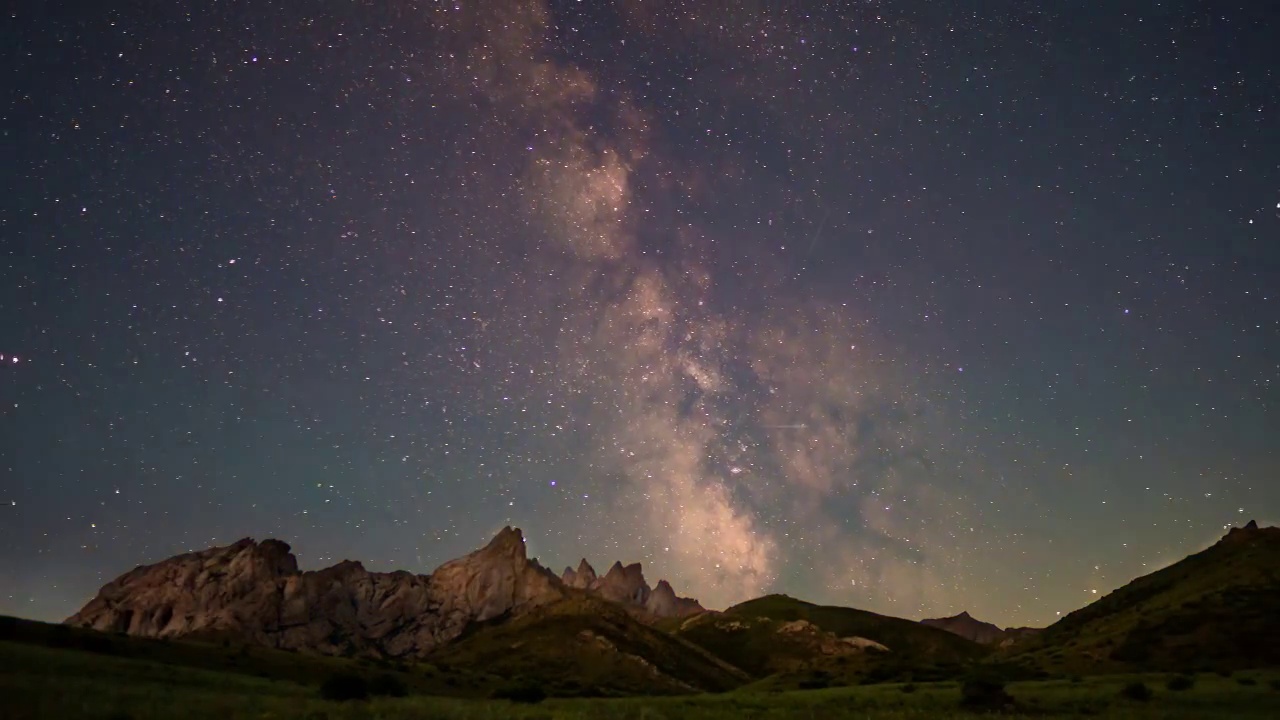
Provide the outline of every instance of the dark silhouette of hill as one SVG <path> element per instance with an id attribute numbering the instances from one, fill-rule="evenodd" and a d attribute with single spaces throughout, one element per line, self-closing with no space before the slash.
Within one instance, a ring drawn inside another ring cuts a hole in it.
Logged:
<path id="1" fill-rule="evenodd" d="M 1233 528 L 1213 546 L 1158 571 L 1139 578 L 1091 604 L 1072 613 L 1006 652 L 1007 659 L 1053 672 L 1088 672 L 1136 669 L 1183 670 L 1217 670 L 1280 665 L 1280 527 L 1259 527 L 1252 521 L 1243 528 Z"/>

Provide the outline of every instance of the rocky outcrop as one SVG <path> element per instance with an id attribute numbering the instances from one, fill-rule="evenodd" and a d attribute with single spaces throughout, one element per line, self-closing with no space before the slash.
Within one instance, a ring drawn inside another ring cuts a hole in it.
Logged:
<path id="1" fill-rule="evenodd" d="M 486 547 L 440 566 L 432 575 L 369 572 L 358 562 L 346 561 L 320 571 L 300 572 L 288 545 L 279 541 L 245 539 L 231 545 L 177 556 L 153 565 L 139 567 L 107 584 L 82 610 L 66 620 L 69 625 L 154 637 L 223 636 L 275 647 L 338 654 L 386 656 L 421 656 L 459 636 L 469 624 L 509 615 L 559 600 L 566 593 L 558 578 L 528 558 L 520 530 L 505 527 Z"/>
<path id="2" fill-rule="evenodd" d="M 567 586 L 579 589 L 587 589 L 598 580 L 594 569 L 584 557 L 580 562 L 576 572 L 573 568 L 566 567 L 561 577 L 562 582 Z"/>
<path id="3" fill-rule="evenodd" d="M 644 607 L 652 591 L 645 581 L 640 564 L 634 563 L 624 567 L 620 562 L 615 562 L 605 576 L 598 579 L 587 588 L 593 593 L 607 600 L 623 604 Z"/>
<path id="4" fill-rule="evenodd" d="M 648 597 L 645 604 L 645 609 L 655 616 L 664 618 L 673 617 L 682 618 L 704 612 L 704 609 L 696 599 L 677 596 L 669 583 L 665 580 L 660 580 Z"/>
<path id="5" fill-rule="evenodd" d="M 656 589 L 650 588 L 644 577 L 641 564 L 635 563 L 625 566 L 617 561 L 603 577 L 595 578 L 595 573 L 584 559 L 575 573 L 571 577 L 567 571 L 571 586 L 584 588 L 590 593 L 624 606 L 644 611 L 657 618 L 686 617 L 705 611 L 696 599 L 677 596 L 669 583 L 661 579 Z M 583 581 L 587 577 L 592 577 L 591 582 Z"/>

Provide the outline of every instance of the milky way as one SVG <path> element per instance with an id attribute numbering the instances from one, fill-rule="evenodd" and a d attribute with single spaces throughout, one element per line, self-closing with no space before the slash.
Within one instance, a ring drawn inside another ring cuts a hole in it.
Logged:
<path id="1" fill-rule="evenodd" d="M 309 568 L 347 558 L 421 572 L 477 546 L 506 523 L 524 528 L 532 553 L 548 566 L 643 561 L 647 575 L 717 608 L 772 591 L 911 617 L 969 612 L 1002 624 L 1040 624 L 1211 540 L 1225 525 L 1280 516 L 1275 386 L 1280 381 L 1276 194 L 1280 189 L 1274 72 L 1255 61 L 1274 20 L 1232 13 L 1088 16 L 1115 31 L 1097 36 L 1090 23 L 1001 2 L 981 15 L 919 3 L 737 9 L 669 3 L 390 3 L 313 15 L 273 8 L 70 18 L 39 10 L 20 19 L 19 84 L 7 111 L 19 138 L 2 217 L 8 238 L 0 351 L 23 360 L 0 368 L 4 401 L 0 537 L 0 612 L 60 620 L 108 579 L 138 563 L 247 536 L 285 538 Z"/>

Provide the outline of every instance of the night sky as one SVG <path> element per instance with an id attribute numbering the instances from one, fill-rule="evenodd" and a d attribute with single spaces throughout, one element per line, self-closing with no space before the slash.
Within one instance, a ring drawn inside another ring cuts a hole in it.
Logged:
<path id="1" fill-rule="evenodd" d="M 511 524 L 524 529 L 531 555 L 557 571 L 585 556 L 601 571 L 620 558 L 717 608 L 771 591 L 913 618 L 968 612 L 1001 625 L 1039 625 L 1213 542 L 1229 525 L 1280 520 L 1280 18 L 1263 3 L 796 2 L 227 1 L 192 3 L 28 3 L 4 16 L 0 232 L 0 613 L 59 621 L 132 566 L 248 536 L 290 541 L 306 569 L 357 558 L 371 569 L 428 572 Z"/>

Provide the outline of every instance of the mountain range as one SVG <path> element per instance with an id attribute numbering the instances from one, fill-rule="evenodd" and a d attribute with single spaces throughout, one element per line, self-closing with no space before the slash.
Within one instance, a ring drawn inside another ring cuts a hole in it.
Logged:
<path id="1" fill-rule="evenodd" d="M 288 544 L 277 540 L 244 540 L 135 568 L 109 583 L 65 625 L 105 632 L 183 641 L 232 643 L 305 653 L 413 663 L 534 682 L 556 694 L 643 694 L 725 690 L 751 683 L 780 688 L 954 677 L 981 663 L 1029 676 L 1152 669 L 1230 668 L 1280 664 L 1280 529 L 1250 525 L 1233 529 L 1211 548 L 1135 581 L 1043 629 L 997 627 L 967 614 L 916 622 L 851 608 L 816 605 L 782 595 L 765 596 L 718 612 L 706 610 L 694 599 L 678 596 L 666 580 L 650 587 L 639 564 L 616 563 L 602 576 L 585 560 L 557 575 L 528 557 L 521 530 L 506 527 L 483 548 L 444 564 L 428 575 L 368 572 L 359 562 L 345 561 L 321 570 L 301 572 Z"/>

